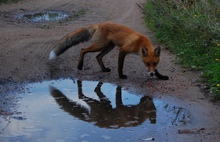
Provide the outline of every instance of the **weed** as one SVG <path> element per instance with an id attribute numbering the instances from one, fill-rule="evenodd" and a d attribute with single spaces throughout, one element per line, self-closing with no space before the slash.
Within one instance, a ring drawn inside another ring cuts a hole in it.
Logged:
<path id="1" fill-rule="evenodd" d="M 155 34 L 157 40 L 162 43 L 166 45 L 169 49 L 173 51 L 178 55 L 180 59 L 180 63 L 184 66 L 194 69 L 202 71 L 202 77 L 204 77 L 209 87 L 208 86 L 209 91 L 215 94 L 216 99 L 220 99 L 220 27 L 219 23 L 220 15 L 220 1 L 210 0 L 148 0 L 146 4 L 143 9 L 144 9 L 146 24 Z"/>
<path id="2" fill-rule="evenodd" d="M 8 3 L 17 2 L 20 0 L 0 0 L 0 4 L 4 3 Z"/>

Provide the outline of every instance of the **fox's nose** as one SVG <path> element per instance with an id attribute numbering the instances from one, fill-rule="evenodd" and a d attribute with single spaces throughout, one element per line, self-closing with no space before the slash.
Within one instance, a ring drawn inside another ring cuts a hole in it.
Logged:
<path id="1" fill-rule="evenodd" d="M 150 76 L 153 76 L 154 74 L 155 73 L 150 73 Z"/>

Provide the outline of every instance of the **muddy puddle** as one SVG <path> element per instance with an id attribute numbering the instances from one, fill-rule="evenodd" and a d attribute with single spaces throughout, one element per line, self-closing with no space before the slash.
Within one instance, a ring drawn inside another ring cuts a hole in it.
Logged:
<path id="1" fill-rule="evenodd" d="M 69 17 L 70 15 L 67 13 L 60 11 L 43 11 L 39 12 L 31 12 L 19 14 L 17 17 L 20 19 L 24 19 L 34 22 L 48 21 L 61 20 L 62 20 Z"/>
<path id="2" fill-rule="evenodd" d="M 90 141 L 124 141 L 157 141 L 159 131 L 164 130 L 160 128 L 185 126 L 190 123 L 190 114 L 183 108 L 176 106 L 174 106 L 167 102 L 141 94 L 134 94 L 129 92 L 125 89 L 123 87 L 112 84 L 92 81 L 83 81 L 67 79 L 62 80 L 55 80 L 38 83 L 32 83 L 18 88 L 13 92 L 9 91 L 7 95 L 2 95 L 0 106 L 0 142 L 15 141 L 20 141 L 24 142 L 35 141 L 52 141 L 56 142 L 77 141 L 81 141 L 85 142 Z M 163 137 L 167 137 L 165 133 Z"/>

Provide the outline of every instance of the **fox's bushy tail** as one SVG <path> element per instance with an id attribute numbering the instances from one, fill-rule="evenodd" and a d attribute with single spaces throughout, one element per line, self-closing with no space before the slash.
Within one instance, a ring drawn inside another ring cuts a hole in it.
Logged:
<path id="1" fill-rule="evenodd" d="M 64 52 L 71 47 L 80 43 L 90 40 L 92 36 L 96 29 L 95 27 L 90 27 L 86 28 L 82 28 L 77 30 L 73 32 L 68 34 L 62 38 L 51 52 L 50 51 L 49 59 L 53 59 L 55 58 Z"/>

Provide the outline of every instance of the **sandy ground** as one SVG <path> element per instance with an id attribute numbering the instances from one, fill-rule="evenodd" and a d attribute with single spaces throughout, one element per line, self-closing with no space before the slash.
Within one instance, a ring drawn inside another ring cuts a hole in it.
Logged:
<path id="1" fill-rule="evenodd" d="M 85 58 L 84 67 L 82 71 L 78 71 L 77 67 L 80 49 L 90 44 L 84 43 L 72 48 L 53 61 L 48 60 L 49 53 L 52 49 L 54 44 L 66 34 L 78 28 L 92 24 L 107 21 L 112 21 L 126 25 L 147 36 L 153 41 L 153 35 L 146 29 L 142 15 L 136 4 L 146 2 L 143 0 L 119 0 L 115 1 L 101 0 L 73 0 L 40 0 L 36 1 L 32 0 L 26 0 L 15 4 L 4 4 L 0 6 L 0 72 L 0 88 L 2 93 L 4 93 L 4 87 L 12 82 L 16 84 L 63 78 L 78 78 L 82 80 L 91 80 L 114 83 L 122 86 L 128 90 L 172 102 L 187 109 L 193 116 L 192 121 L 192 125 L 186 128 L 192 130 L 204 128 L 202 132 L 191 134 L 178 134 L 177 129 L 165 128 L 161 128 L 161 136 L 158 132 L 158 137 L 166 137 L 166 141 L 190 141 L 194 142 L 199 141 L 218 141 L 220 138 L 220 115 L 219 106 L 212 103 L 200 89 L 203 84 L 196 82 L 199 78 L 199 73 L 192 72 L 177 65 L 175 57 L 163 47 L 161 60 L 158 69 L 161 73 L 170 77 L 169 81 L 162 81 L 148 75 L 146 70 L 139 56 L 132 55 L 128 55 L 125 60 L 124 70 L 124 74 L 128 75 L 128 80 L 122 80 L 118 78 L 117 69 L 117 60 L 118 50 L 117 46 L 114 50 L 104 57 L 104 61 L 107 67 L 111 68 L 111 73 L 103 73 L 100 68 L 96 60 L 97 53 L 87 54 Z M 65 11 L 73 15 L 79 11 L 85 11 L 85 14 L 80 15 L 76 18 L 72 18 L 65 22 L 57 22 L 59 21 L 34 23 L 16 18 L 19 13 L 35 11 L 41 11 L 43 10 L 58 10 Z M 154 43 L 156 47 L 159 44 Z"/>

